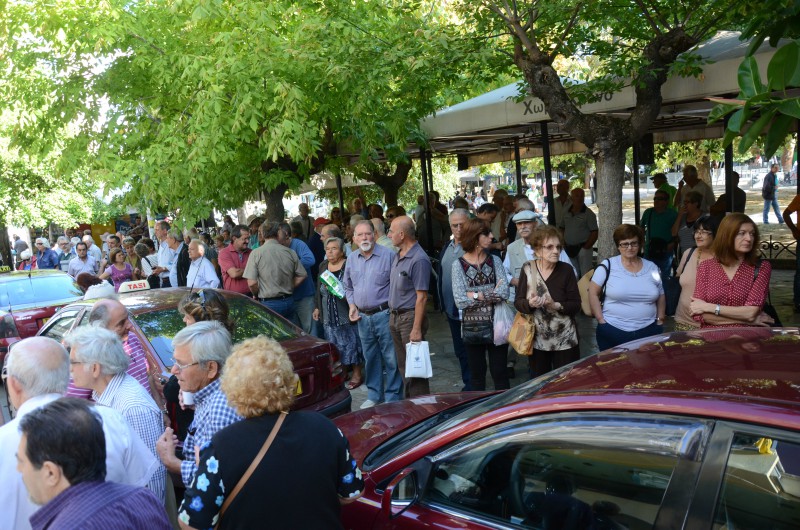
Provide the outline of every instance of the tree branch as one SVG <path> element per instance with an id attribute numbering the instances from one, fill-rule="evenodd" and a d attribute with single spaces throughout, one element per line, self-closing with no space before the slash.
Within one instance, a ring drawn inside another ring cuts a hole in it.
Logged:
<path id="1" fill-rule="evenodd" d="M 166 56 L 166 52 L 143 37 L 137 34 L 133 33 L 129 33 L 129 37 L 130 36 L 143 42 L 148 46 L 159 52 L 162 56 Z"/>

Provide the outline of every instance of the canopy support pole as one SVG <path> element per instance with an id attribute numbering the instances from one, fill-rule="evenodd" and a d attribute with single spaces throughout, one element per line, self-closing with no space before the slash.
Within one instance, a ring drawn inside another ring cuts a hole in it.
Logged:
<path id="1" fill-rule="evenodd" d="M 640 212 L 641 208 L 639 175 L 639 154 L 637 146 L 638 141 L 632 146 L 633 162 L 632 174 L 634 189 L 634 193 L 635 225 L 639 226 L 641 218 Z"/>
<path id="2" fill-rule="evenodd" d="M 735 186 L 733 180 L 733 147 L 732 143 L 724 148 L 724 161 L 725 183 L 725 191 L 727 198 L 726 213 L 733 212 L 735 211 L 735 195 L 733 192 Z M 728 122 L 731 115 L 726 115 L 724 119 L 724 127 L 727 131 Z"/>
<path id="3" fill-rule="evenodd" d="M 425 228 L 427 237 L 427 246 L 426 251 L 430 251 L 433 243 L 433 233 L 431 212 L 430 199 L 430 192 L 428 184 L 428 174 L 426 158 L 427 154 L 424 148 L 420 148 L 420 158 L 421 174 L 423 186 L 423 193 L 425 210 L 426 224 Z"/>
<path id="4" fill-rule="evenodd" d="M 514 139 L 514 148 L 516 171 L 516 180 L 517 194 L 521 193 L 522 187 L 522 175 L 520 155 L 519 140 L 516 136 Z"/>
<path id="5" fill-rule="evenodd" d="M 552 172 L 548 125 L 547 122 L 540 122 L 542 141 L 542 147 L 544 163 L 545 181 L 545 185 L 547 194 L 548 212 L 548 224 L 555 225 L 555 214 L 554 199 L 552 177 Z"/>
<path id="6" fill-rule="evenodd" d="M 795 146 L 795 150 L 794 161 L 797 162 L 797 169 L 798 167 L 796 184 L 797 188 L 797 194 L 800 194 L 800 118 L 797 121 L 797 132 Z"/>

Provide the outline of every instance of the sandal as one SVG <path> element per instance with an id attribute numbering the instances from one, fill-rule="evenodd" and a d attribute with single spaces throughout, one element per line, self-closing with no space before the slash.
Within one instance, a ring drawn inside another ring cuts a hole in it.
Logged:
<path id="1" fill-rule="evenodd" d="M 356 381 L 350 380 L 345 384 L 345 388 L 348 390 L 353 390 L 359 387 L 363 384 L 363 381 Z"/>

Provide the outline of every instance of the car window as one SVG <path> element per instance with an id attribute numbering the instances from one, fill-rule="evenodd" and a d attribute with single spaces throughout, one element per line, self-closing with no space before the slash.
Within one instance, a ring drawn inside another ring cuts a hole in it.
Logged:
<path id="1" fill-rule="evenodd" d="M 244 298 L 229 298 L 231 319 L 235 322 L 234 335 L 234 343 L 263 334 L 279 342 L 297 337 L 298 331 L 280 318 L 269 312 L 261 305 Z"/>
<path id="2" fill-rule="evenodd" d="M 79 313 L 79 310 L 66 310 L 59 313 L 45 330 L 40 335 L 54 339 L 60 343 L 73 327 L 76 318 Z"/>
<path id="3" fill-rule="evenodd" d="M 49 275 L 47 276 L 38 276 L 0 283 L 0 308 L 8 308 L 10 303 L 13 309 L 33 305 L 54 305 L 58 302 L 68 303 L 82 297 L 83 294 L 69 275 Z"/>
<path id="4" fill-rule="evenodd" d="M 147 339 L 151 344 L 156 353 L 166 367 L 171 367 L 173 363 L 173 354 L 172 339 L 178 332 L 186 326 L 179 312 L 175 309 L 164 309 L 166 310 L 154 311 L 132 315 L 132 319 L 139 327 Z"/>
<path id="5" fill-rule="evenodd" d="M 800 526 L 800 452 L 800 444 L 751 434 L 735 434 L 729 455 L 715 516 L 715 524 L 722 528 L 734 528 L 738 530 L 769 528 L 773 530 L 796 529 Z"/>
<path id="6" fill-rule="evenodd" d="M 698 460 L 710 430 L 709 423 L 679 418 L 626 415 L 618 417 L 589 414 L 585 415 L 561 415 L 549 418 L 517 420 L 481 432 L 435 456 L 432 478 L 423 494 L 423 502 L 439 505 L 449 512 L 462 514 L 467 518 L 479 518 L 491 523 L 528 528 L 626 528 L 630 530 L 652 528 L 676 467 L 681 459 Z"/>

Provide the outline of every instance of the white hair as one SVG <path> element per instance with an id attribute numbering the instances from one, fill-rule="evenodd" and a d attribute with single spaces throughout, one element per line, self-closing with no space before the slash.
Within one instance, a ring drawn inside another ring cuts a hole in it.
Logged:
<path id="1" fill-rule="evenodd" d="M 104 328 L 96 326 L 82 326 L 66 336 L 64 341 L 68 347 L 77 349 L 74 353 L 75 358 L 83 364 L 84 370 L 88 371 L 90 364 L 99 364 L 103 375 L 117 375 L 126 372 L 131 360 L 125 352 L 121 341 L 117 334 Z"/>
<path id="2" fill-rule="evenodd" d="M 198 322 L 184 328 L 173 337 L 172 343 L 174 348 L 181 346 L 188 346 L 193 362 L 206 363 L 216 361 L 221 371 L 231 351 L 231 336 L 227 329 L 218 321 L 211 320 Z"/>
<path id="3" fill-rule="evenodd" d="M 460 208 L 455 208 L 449 215 L 449 219 L 452 219 L 453 216 L 460 215 L 469 218 L 469 213 L 466 209 Z"/>
<path id="4" fill-rule="evenodd" d="M 49 248 L 51 246 L 48 239 L 45 237 L 39 237 L 35 239 L 35 243 L 42 243 L 44 247 Z"/>
<path id="5" fill-rule="evenodd" d="M 47 394 L 66 394 L 69 378 L 69 357 L 65 348 L 56 341 L 47 337 L 35 337 L 21 340 L 9 351 L 6 363 L 8 375 L 14 377 L 20 384 L 25 394 L 30 398 Z"/>
<path id="6" fill-rule="evenodd" d="M 351 228 L 354 228 L 360 222 L 365 220 L 364 216 L 359 214 L 354 214 L 350 216 L 349 224 Z"/>

